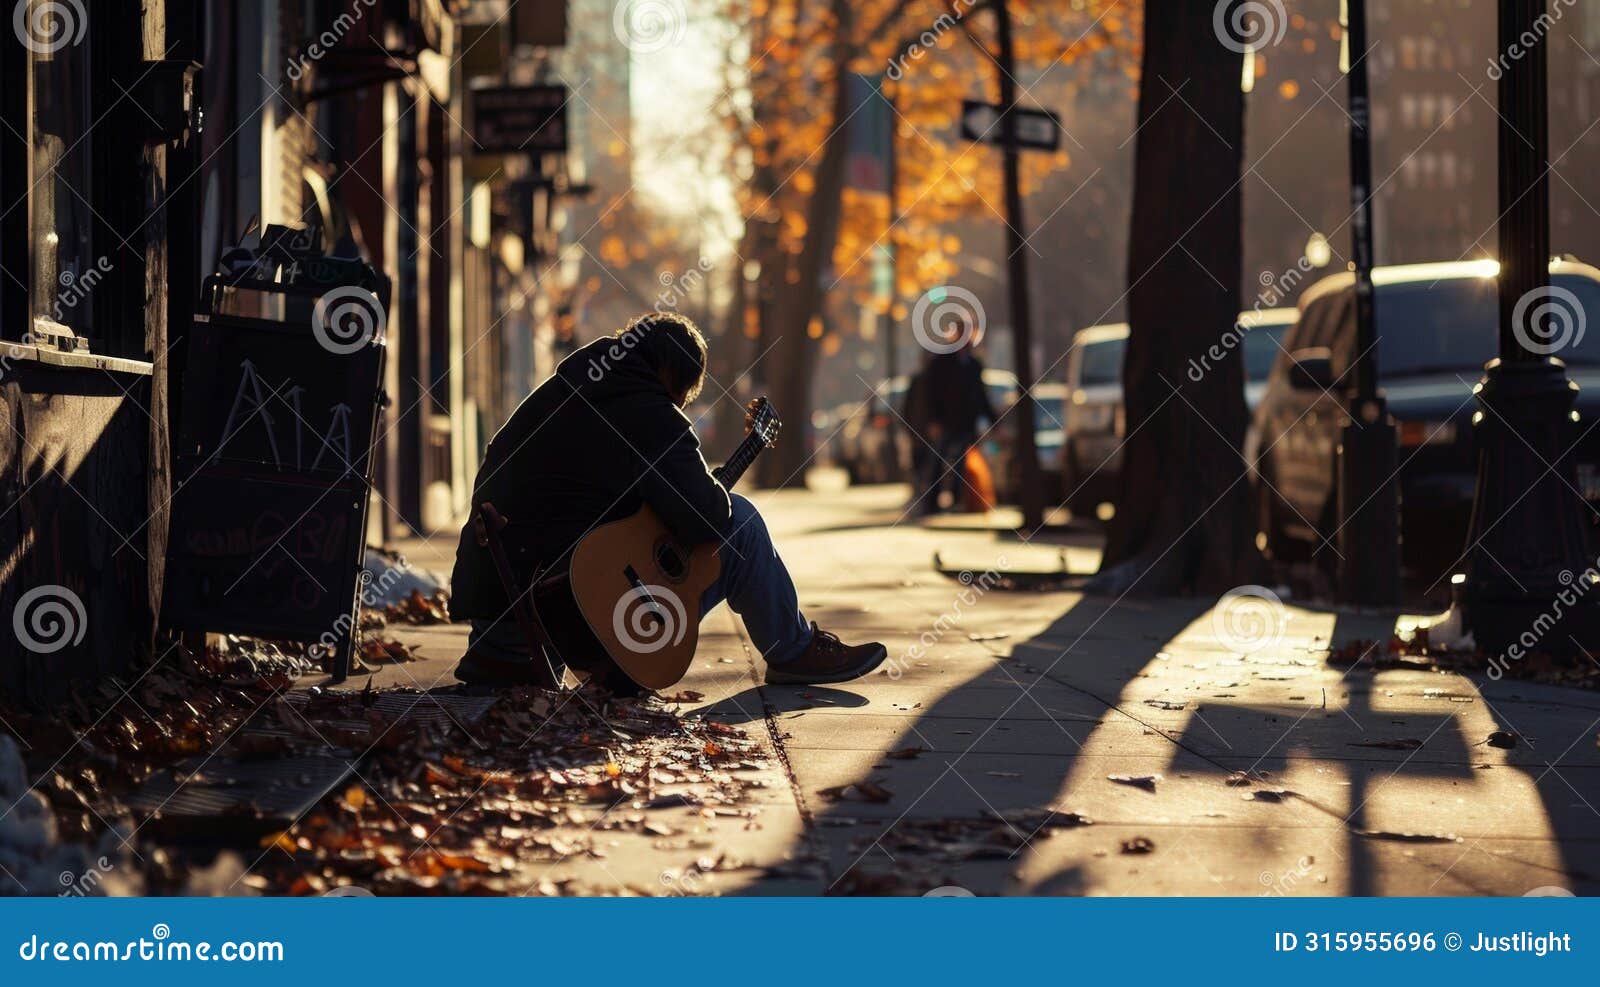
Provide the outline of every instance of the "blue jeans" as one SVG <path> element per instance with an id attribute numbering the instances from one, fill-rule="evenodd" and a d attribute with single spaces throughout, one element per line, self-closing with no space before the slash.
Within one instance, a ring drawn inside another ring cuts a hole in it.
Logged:
<path id="1" fill-rule="evenodd" d="M 800 656 L 810 644 L 814 630 L 799 608 L 796 588 L 756 507 L 743 495 L 731 493 L 731 520 L 719 550 L 721 569 L 718 579 L 707 589 L 700 602 L 701 620 L 720 603 L 726 601 L 732 610 L 742 617 L 752 641 L 768 665 L 781 665 Z"/>
<path id="2" fill-rule="evenodd" d="M 701 620 L 723 601 L 743 619 L 752 641 L 768 665 L 781 665 L 798 657 L 810 644 L 814 629 L 799 608 L 796 588 L 756 507 L 744 495 L 730 494 L 732 512 L 719 552 L 721 570 L 718 579 L 705 591 L 699 603 Z M 502 660 L 530 660 L 526 640 L 510 617 L 498 621 L 474 620 L 467 650 L 487 652 Z"/>

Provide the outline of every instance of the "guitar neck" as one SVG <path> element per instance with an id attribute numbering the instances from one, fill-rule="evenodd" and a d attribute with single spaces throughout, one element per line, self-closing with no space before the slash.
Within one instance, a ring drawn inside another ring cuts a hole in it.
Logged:
<path id="1" fill-rule="evenodd" d="M 722 466 L 720 472 L 720 480 L 725 488 L 732 489 L 765 446 L 760 438 L 753 432 L 748 434 Z"/>

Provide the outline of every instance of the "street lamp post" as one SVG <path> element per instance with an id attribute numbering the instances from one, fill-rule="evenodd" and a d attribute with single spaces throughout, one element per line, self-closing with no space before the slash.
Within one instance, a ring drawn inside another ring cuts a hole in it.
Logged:
<path id="1" fill-rule="evenodd" d="M 1473 418 L 1480 461 L 1464 571 L 1453 580 L 1463 625 L 1484 652 L 1504 656 L 1529 648 L 1527 634 L 1537 633 L 1536 649 L 1568 657 L 1595 640 L 1600 599 L 1582 575 L 1591 565 L 1580 496 L 1574 484 L 1574 465 L 1565 454 L 1575 433 L 1573 406 L 1577 388 L 1566 376 L 1564 364 L 1551 356 L 1552 320 L 1562 316 L 1551 310 L 1546 79 L 1548 42 L 1539 30 L 1546 16 L 1546 0 L 1499 0 L 1499 184 L 1499 357 L 1489 362 L 1476 389 L 1480 409 Z M 1573 604 L 1556 606 L 1557 599 L 1571 599 Z"/>
<path id="2" fill-rule="evenodd" d="M 1352 386 L 1340 442 L 1337 498 L 1338 596 L 1344 602 L 1381 606 L 1399 603 L 1399 508 L 1396 478 L 1396 431 L 1378 386 L 1377 333 L 1374 308 L 1370 112 L 1368 86 L 1365 0 L 1345 0 L 1343 45 L 1350 124 L 1350 171 L 1355 288 L 1356 336 Z"/>

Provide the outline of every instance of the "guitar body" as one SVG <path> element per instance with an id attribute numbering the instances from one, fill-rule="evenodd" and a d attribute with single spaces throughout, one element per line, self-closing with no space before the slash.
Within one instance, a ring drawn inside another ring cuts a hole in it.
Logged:
<path id="1" fill-rule="evenodd" d="M 568 579 L 574 601 L 584 624 L 618 669 L 639 686 L 654 690 L 665 689 L 680 680 L 689 668 L 697 646 L 701 599 L 720 574 L 719 540 L 691 547 L 680 542 L 647 503 L 629 517 L 597 527 L 581 540 L 572 556 Z M 730 490 L 761 451 L 773 444 L 781 424 L 765 396 L 747 405 L 746 437 L 715 475 Z"/>
<path id="2" fill-rule="evenodd" d="M 614 662 L 635 683 L 649 689 L 663 689 L 676 683 L 687 672 L 697 647 L 701 597 L 720 575 L 719 542 L 710 542 L 689 548 L 678 541 L 648 504 L 629 517 L 600 526 L 585 536 L 573 554 L 569 578 L 574 600 L 587 627 Z"/>

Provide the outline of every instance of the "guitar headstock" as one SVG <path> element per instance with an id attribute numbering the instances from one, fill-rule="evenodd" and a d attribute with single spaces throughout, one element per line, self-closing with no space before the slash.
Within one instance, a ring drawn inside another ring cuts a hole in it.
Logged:
<path id="1" fill-rule="evenodd" d="M 782 423 L 767 397 L 761 396 L 750 401 L 746 410 L 746 430 L 760 440 L 767 447 L 774 445 Z"/>

